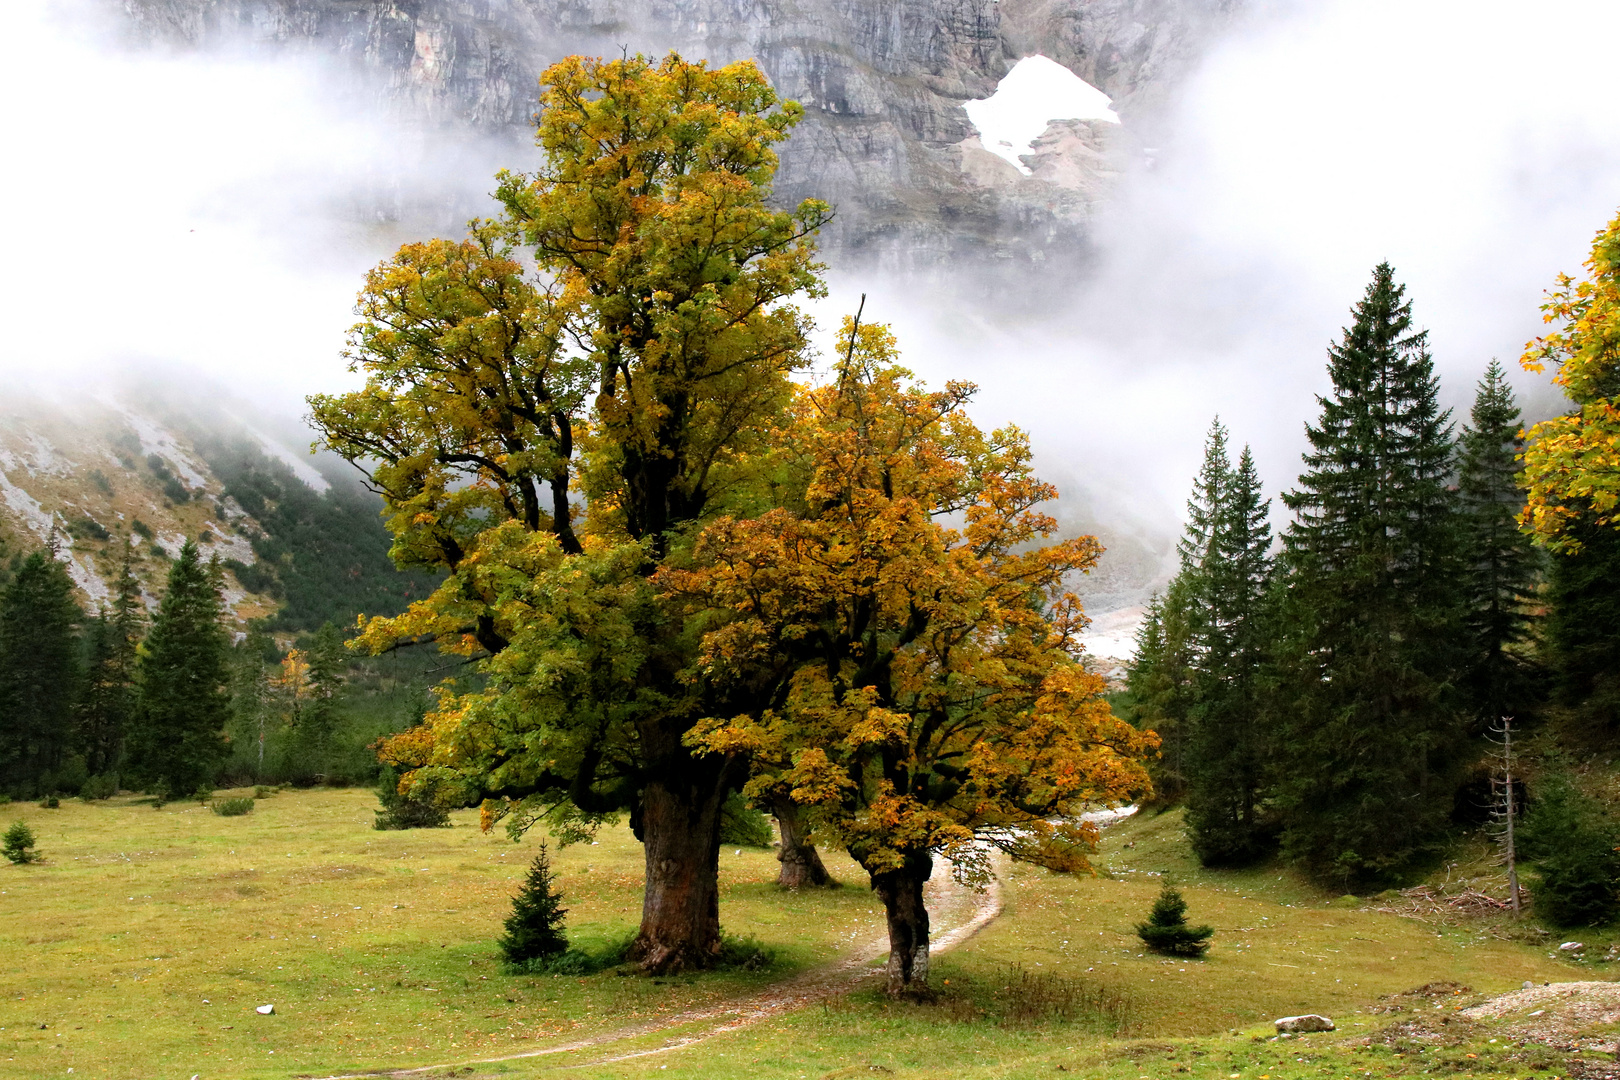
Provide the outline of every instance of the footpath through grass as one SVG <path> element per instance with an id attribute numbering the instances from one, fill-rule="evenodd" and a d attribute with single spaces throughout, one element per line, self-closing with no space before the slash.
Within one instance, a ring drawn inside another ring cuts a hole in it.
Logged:
<path id="1" fill-rule="evenodd" d="M 452 829 L 377 832 L 370 828 L 376 798 L 368 790 L 316 790 L 265 797 L 247 816 L 222 817 L 195 803 L 172 803 L 160 810 L 128 796 L 93 804 L 64 800 L 57 811 L 17 803 L 0 809 L 0 823 L 26 819 L 38 836 L 44 863 L 0 870 L 0 1076 L 152 1077 L 270 1077 L 419 1064 L 521 1051 L 735 996 L 881 934 L 880 909 L 865 888 L 786 896 L 773 886 L 778 865 L 770 851 L 728 848 L 722 856 L 722 910 L 729 932 L 753 934 L 773 946 L 778 960 L 769 972 L 731 971 L 665 981 L 617 976 L 508 978 L 499 974 L 494 942 L 539 836 L 514 846 L 500 833 L 480 834 L 475 811 L 457 812 Z M 642 851 L 623 827 L 602 832 L 599 843 L 553 851 L 576 944 L 599 944 L 631 934 L 640 919 Z M 833 859 L 832 872 L 855 881 L 854 864 Z"/>
<path id="2" fill-rule="evenodd" d="M 501 977 L 491 944 L 534 847 L 479 833 L 466 811 L 452 829 L 379 834 L 369 828 L 373 798 L 361 790 L 277 794 L 243 817 L 223 818 L 191 803 L 156 810 L 135 800 L 5 808 L 34 825 L 46 864 L 0 869 L 0 1075 L 99 1077 L 283 1077 L 470 1060 L 544 1048 L 749 992 L 881 935 L 880 912 L 853 864 L 833 857 L 830 867 L 852 887 L 791 895 L 776 891 L 771 853 L 727 848 L 722 855 L 722 917 L 729 933 L 756 936 L 779 956 L 774 969 L 656 980 L 605 973 L 587 978 Z M 1004 916 L 935 966 L 936 1003 L 892 1004 L 869 988 L 666 1052 L 614 1062 L 605 1058 L 659 1048 L 698 1029 L 660 1031 L 610 1046 L 482 1067 L 460 1076 L 528 1076 L 559 1071 L 584 1077 L 823 1078 L 854 1076 L 1013 1078 L 1074 1075 L 1123 1080 L 1194 1075 L 1261 1080 L 1331 1076 L 1605 1076 L 1573 1050 L 1580 1036 L 1614 1038 L 1608 1027 L 1593 1023 L 1551 1048 L 1501 1024 L 1463 1021 L 1459 1009 L 1529 982 L 1604 978 L 1608 967 L 1550 958 L 1546 944 L 1500 939 L 1486 923 L 1410 920 L 1319 894 L 1279 871 L 1204 872 L 1191 863 L 1176 813 L 1129 820 L 1106 831 L 1097 877 L 1065 877 L 1022 866 L 1005 871 Z M 572 937 L 589 945 L 629 934 L 639 917 L 641 849 L 624 829 L 604 831 L 600 843 L 556 852 Z M 1218 928 L 1207 960 L 1175 963 L 1144 953 L 1134 935 L 1166 873 L 1185 893 L 1191 919 Z M 1339 1032 L 1275 1040 L 1271 1019 L 1308 1010 L 1334 1016 Z"/>

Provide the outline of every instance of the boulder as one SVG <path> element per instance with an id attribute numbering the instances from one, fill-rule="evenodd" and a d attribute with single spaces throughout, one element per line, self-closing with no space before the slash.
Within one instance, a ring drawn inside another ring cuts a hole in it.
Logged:
<path id="1" fill-rule="evenodd" d="M 274 1004 L 266 1004 L 257 1007 L 256 1012 L 262 1015 L 270 1015 L 274 1013 Z"/>
<path id="2" fill-rule="evenodd" d="M 1583 951 L 1585 947 L 1584 943 L 1576 941 L 1569 941 L 1559 945 L 1559 951 L 1566 953 L 1574 953 Z"/>
<path id="3" fill-rule="evenodd" d="M 1317 1014 L 1305 1014 L 1280 1018 L 1275 1021 L 1276 1030 L 1280 1033 L 1298 1033 L 1336 1030 L 1334 1023 L 1330 1018 Z"/>

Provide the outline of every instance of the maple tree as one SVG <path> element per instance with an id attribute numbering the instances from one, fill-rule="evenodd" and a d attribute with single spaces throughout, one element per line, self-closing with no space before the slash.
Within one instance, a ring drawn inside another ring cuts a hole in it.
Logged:
<path id="1" fill-rule="evenodd" d="M 713 69 L 672 55 L 663 60 L 566 58 L 542 75 L 538 171 L 499 174 L 500 217 L 474 224 L 467 239 L 410 244 L 368 275 L 348 356 L 368 380 L 362 391 L 310 399 L 325 444 L 363 468 L 385 503 L 396 563 L 446 572 L 440 589 L 399 616 L 366 621 L 357 644 L 377 652 L 423 640 L 478 664 L 482 686 L 444 686 L 425 723 L 388 741 L 382 757 L 402 770 L 402 793 L 455 782 L 484 791 L 486 827 L 503 818 L 517 831 L 543 816 L 566 836 L 626 807 L 647 855 L 643 923 L 630 955 L 651 972 L 705 964 L 719 956 L 718 837 L 721 804 L 745 777 L 742 761 L 692 748 L 683 738 L 698 718 L 735 707 L 713 685 L 686 677 L 697 639 L 650 581 L 661 565 L 682 559 L 700 522 L 751 498 L 766 434 L 791 395 L 790 373 L 805 363 L 807 319 L 787 300 L 822 293 L 811 235 L 830 215 L 813 199 L 788 213 L 766 206 L 776 153 L 803 110 L 778 98 L 752 62 Z"/>
<path id="2" fill-rule="evenodd" d="M 1057 522 L 1036 508 L 1057 494 L 1032 474 L 1028 439 L 1015 427 L 984 434 L 962 411 L 974 388 L 961 382 L 931 393 L 910 382 L 887 329 L 847 320 L 835 382 L 800 391 L 775 435 L 778 505 L 751 517 L 723 516 L 703 528 L 691 566 L 660 570 L 656 583 L 709 618 L 694 676 L 740 688 L 733 697 L 758 701 L 752 710 L 711 714 L 687 739 L 711 754 L 747 759 L 753 774 L 745 791 L 765 803 L 787 789 L 822 837 L 837 841 L 864 867 L 884 905 L 891 941 L 887 986 L 894 995 L 927 989 L 929 923 L 922 890 L 942 853 L 963 880 L 983 881 L 992 850 L 1059 869 L 1083 869 L 1097 830 L 1076 811 L 1141 795 L 1150 787 L 1143 760 L 1157 745 L 1156 737 L 1116 719 L 1103 699 L 1104 681 L 1080 664 L 1078 638 L 1086 619 L 1067 581 L 1094 566 L 1102 550 L 1092 536 L 1050 542 Z"/>
<path id="3" fill-rule="evenodd" d="M 1529 431 L 1522 478 L 1529 492 L 1520 520 L 1542 543 L 1556 550 L 1577 550 L 1581 543 L 1576 525 L 1588 517 L 1594 525 L 1620 527 L 1620 219 L 1619 215 L 1597 234 L 1585 264 L 1590 276 L 1579 283 L 1563 274 L 1542 308 L 1544 321 L 1561 328 L 1528 344 L 1521 362 L 1526 369 L 1541 373 L 1549 362 L 1558 367 L 1552 379 L 1578 408 L 1568 414 L 1540 422 Z"/>

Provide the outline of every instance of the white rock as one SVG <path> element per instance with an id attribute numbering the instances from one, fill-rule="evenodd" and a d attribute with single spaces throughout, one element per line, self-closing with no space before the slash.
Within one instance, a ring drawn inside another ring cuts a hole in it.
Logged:
<path id="1" fill-rule="evenodd" d="M 274 1013 L 274 1004 L 265 1004 L 256 1008 L 256 1012 L 262 1015 L 270 1015 Z"/>
<path id="2" fill-rule="evenodd" d="M 1527 989 L 1531 989 L 1533 986 L 1533 982 L 1527 980 L 1522 983 L 1522 988 Z"/>
<path id="3" fill-rule="evenodd" d="M 1584 943 L 1574 941 L 1570 941 L 1561 944 L 1558 951 L 1565 952 L 1576 952 L 1585 949 Z"/>
<path id="4" fill-rule="evenodd" d="M 1317 1014 L 1305 1014 L 1280 1018 L 1274 1022 L 1277 1031 L 1281 1033 L 1295 1033 L 1336 1030 L 1334 1023 L 1330 1018 Z"/>

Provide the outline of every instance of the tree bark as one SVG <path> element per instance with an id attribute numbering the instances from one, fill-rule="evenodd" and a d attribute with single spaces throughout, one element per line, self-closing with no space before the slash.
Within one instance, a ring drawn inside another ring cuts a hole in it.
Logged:
<path id="1" fill-rule="evenodd" d="M 931 875 L 933 858 L 926 852 L 907 855 L 901 868 L 871 874 L 872 886 L 884 904 L 891 947 L 886 971 L 887 981 L 886 992 L 893 997 L 919 997 L 928 995 L 929 949 L 929 919 L 924 902 L 923 886 Z"/>
<path id="2" fill-rule="evenodd" d="M 627 957 L 651 975 L 712 966 L 721 950 L 718 911 L 718 863 L 720 812 L 725 786 L 694 783 L 699 777 L 689 777 L 687 783 L 651 781 L 643 791 L 637 825 L 645 854 L 645 891 L 642 924 Z M 700 776 L 713 770 L 697 769 Z"/>
<path id="3" fill-rule="evenodd" d="M 780 887 L 793 889 L 829 887 L 836 884 L 825 869 L 815 845 L 806 840 L 801 808 L 788 799 L 773 803 L 772 810 L 780 831 L 781 845 L 777 857 L 781 863 L 778 882 Z"/>

